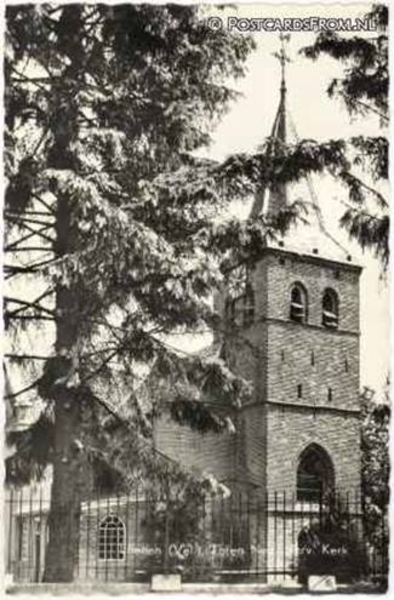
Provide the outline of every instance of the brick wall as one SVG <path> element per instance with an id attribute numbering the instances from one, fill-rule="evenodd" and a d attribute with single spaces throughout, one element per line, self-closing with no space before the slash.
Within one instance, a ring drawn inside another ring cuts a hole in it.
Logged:
<path id="1" fill-rule="evenodd" d="M 296 492 L 296 475 L 300 453 L 311 443 L 316 443 L 323 447 L 329 455 L 333 463 L 335 475 L 335 481 L 338 491 L 349 491 L 354 493 L 360 484 L 360 452 L 359 419 L 358 414 L 347 414 L 321 410 L 316 411 L 294 407 L 290 408 L 277 406 L 270 406 L 267 415 L 267 486 L 269 490 Z"/>
<path id="2" fill-rule="evenodd" d="M 294 282 L 301 282 L 307 290 L 308 300 L 308 325 L 321 327 L 321 312 L 323 292 L 327 288 L 331 288 L 337 292 L 339 299 L 339 329 L 357 332 L 359 331 L 359 289 L 358 284 L 360 269 L 351 265 L 339 265 L 319 258 L 295 256 L 281 252 L 272 252 L 265 255 L 267 277 L 265 281 L 266 289 L 263 294 L 267 293 L 267 305 L 266 316 L 270 318 L 289 319 L 289 307 L 290 291 Z"/>
<path id="3" fill-rule="evenodd" d="M 255 296 L 255 321 L 249 328 L 243 328 L 241 319 L 229 327 L 228 361 L 233 370 L 252 382 L 254 391 L 249 405 L 243 409 L 238 435 L 238 455 L 233 440 L 227 435 L 199 435 L 165 420 L 158 425 L 156 440 L 159 448 L 188 465 L 211 470 L 221 479 L 238 475 L 270 490 L 295 489 L 297 462 L 301 451 L 311 442 L 319 443 L 328 452 L 334 465 L 336 481 L 339 486 L 358 487 L 360 479 L 359 399 L 359 268 L 349 264 L 340 265 L 320 258 L 299 256 L 279 250 L 268 250 L 250 272 Z M 300 282 L 306 288 L 308 301 L 308 320 L 304 325 L 289 320 L 291 287 L 296 282 Z M 322 298 L 326 288 L 335 289 L 339 299 L 339 325 L 336 331 L 322 326 Z M 224 311 L 224 291 L 214 300 L 217 310 Z M 243 468 L 239 469 L 239 461 L 243 461 Z"/>
<path id="4" fill-rule="evenodd" d="M 194 468 L 211 473 L 221 481 L 232 477 L 235 463 L 236 442 L 234 434 L 229 432 L 213 433 L 208 432 L 203 434 L 192 430 L 188 427 L 177 424 L 167 414 L 163 414 L 155 421 L 154 436 L 156 447 L 173 459 L 180 462 L 187 467 Z"/>
<path id="5" fill-rule="evenodd" d="M 357 335 L 339 331 L 328 331 L 322 328 L 313 329 L 302 324 L 289 322 L 271 322 L 267 325 L 268 335 L 267 392 L 270 401 L 323 405 L 355 410 L 359 409 L 359 339 Z M 302 386 L 301 393 L 302 397 L 298 397 L 298 385 Z M 332 391 L 329 398 L 329 387 Z"/>
<path id="6" fill-rule="evenodd" d="M 268 360 L 266 364 L 267 374 L 266 400 L 270 403 L 267 413 L 267 488 L 296 490 L 296 475 L 299 455 L 309 443 L 319 443 L 328 453 L 333 463 L 337 488 L 353 490 L 360 485 L 359 385 L 359 270 L 347 266 L 341 267 L 317 259 L 305 259 L 274 253 L 266 256 L 267 266 L 267 348 Z M 302 283 L 307 292 L 308 306 L 308 319 L 306 325 L 289 321 L 290 292 L 293 284 L 298 281 Z M 332 288 L 337 292 L 339 300 L 339 325 L 337 330 L 327 329 L 321 325 L 322 311 L 322 297 L 326 288 Z"/>

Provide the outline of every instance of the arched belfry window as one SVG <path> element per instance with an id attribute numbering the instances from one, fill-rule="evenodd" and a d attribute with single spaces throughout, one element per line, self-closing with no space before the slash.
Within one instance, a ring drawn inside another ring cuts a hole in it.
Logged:
<path id="1" fill-rule="evenodd" d="M 255 308 L 255 302 L 253 289 L 251 285 L 247 283 L 244 297 L 243 318 L 243 325 L 248 326 L 252 324 L 254 320 Z"/>
<path id="2" fill-rule="evenodd" d="M 336 329 L 338 327 L 339 315 L 339 306 L 338 297 L 335 291 L 331 289 L 326 289 L 323 296 L 322 305 L 322 322 L 323 326 Z"/>
<path id="3" fill-rule="evenodd" d="M 334 489 L 334 471 L 331 459 L 328 454 L 322 447 L 317 444 L 311 444 L 304 449 L 299 458 L 297 473 L 297 500 L 302 501 L 319 501 L 326 492 Z"/>
<path id="4" fill-rule="evenodd" d="M 125 526 L 122 520 L 118 517 L 114 515 L 109 515 L 100 522 L 99 529 L 98 550 L 100 559 L 124 559 L 125 555 Z"/>
<path id="5" fill-rule="evenodd" d="M 306 291 L 301 284 L 298 283 L 293 286 L 291 290 L 290 307 L 290 319 L 297 322 L 304 323 L 307 321 L 307 296 Z"/>

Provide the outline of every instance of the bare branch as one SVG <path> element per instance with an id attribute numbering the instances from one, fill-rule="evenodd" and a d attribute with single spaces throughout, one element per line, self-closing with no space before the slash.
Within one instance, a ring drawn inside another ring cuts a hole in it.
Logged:
<path id="1" fill-rule="evenodd" d="M 4 357 L 9 359 L 11 360 L 15 359 L 16 360 L 42 360 L 44 361 L 49 359 L 53 357 L 51 356 L 45 356 L 30 354 L 25 354 L 21 355 L 15 354 L 6 353 L 5 355 L 4 353 Z"/>
<path id="2" fill-rule="evenodd" d="M 28 247 L 5 249 L 4 252 L 6 253 L 10 253 L 29 252 L 51 252 L 54 250 L 49 246 L 41 246 L 43 247 L 35 246 L 26 246 Z"/>
<path id="3" fill-rule="evenodd" d="M 23 227 L 32 233 L 33 235 L 37 235 L 53 244 L 55 241 L 53 238 L 43 233 L 43 231 L 50 229 L 53 229 L 53 224 L 50 224 L 46 223 L 45 226 L 39 229 L 35 229 L 26 223 L 23 223 Z M 12 244 L 11 246 L 16 245 L 22 240 L 19 240 L 19 241 Z"/>
<path id="4" fill-rule="evenodd" d="M 55 318 L 53 317 L 37 315 L 17 315 L 16 313 L 10 312 L 5 312 L 5 317 L 11 320 L 30 321 L 50 321 L 54 322 Z"/>
<path id="5" fill-rule="evenodd" d="M 38 310 L 46 313 L 52 316 L 56 316 L 54 311 L 42 306 L 38 303 L 34 302 L 30 302 L 19 299 L 8 297 L 4 297 L 5 302 L 20 304 L 18 305 L 22 305 L 23 308 L 18 310 L 25 310 L 30 308 L 34 308 Z"/>
<path id="6" fill-rule="evenodd" d="M 22 389 L 17 392 L 4 395 L 4 399 L 10 400 L 9 399 L 15 398 L 29 391 L 35 387 L 39 382 L 41 378 L 40 378 L 36 380 L 31 384 Z"/>
<path id="7" fill-rule="evenodd" d="M 22 216 L 17 213 L 13 213 L 9 211 L 5 211 L 5 217 L 11 220 L 12 221 L 19 222 L 23 224 L 26 223 L 37 225 L 48 225 L 48 222 L 40 220 Z"/>
<path id="8" fill-rule="evenodd" d="M 15 248 L 21 243 L 30 239 L 36 235 L 37 235 L 46 239 L 52 243 L 54 243 L 54 240 L 48 236 L 46 236 L 42 232 L 53 226 L 51 225 L 47 225 L 38 230 L 34 230 L 30 228 L 25 225 L 25 229 L 26 227 L 31 233 L 28 234 L 22 237 L 18 240 L 12 243 L 5 247 L 4 251 L 10 251 Z"/>

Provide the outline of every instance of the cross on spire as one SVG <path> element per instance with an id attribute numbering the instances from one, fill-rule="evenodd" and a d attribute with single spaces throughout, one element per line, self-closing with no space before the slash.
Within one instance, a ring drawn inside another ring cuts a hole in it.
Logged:
<path id="1" fill-rule="evenodd" d="M 286 51 L 286 44 L 288 44 L 290 39 L 290 34 L 285 34 L 281 32 L 279 35 L 279 39 L 281 44 L 279 51 L 272 53 L 279 61 L 281 65 L 281 91 L 283 94 L 286 90 L 285 77 L 285 68 L 286 62 L 292 62 L 288 55 Z"/>
<path id="2" fill-rule="evenodd" d="M 280 154 L 286 143 L 286 123 L 287 119 L 286 112 L 286 92 L 285 69 L 286 63 L 291 61 L 286 51 L 286 45 L 290 39 L 290 34 L 279 33 L 280 46 L 280 50 L 273 53 L 273 56 L 279 60 L 281 67 L 281 75 L 280 100 L 277 115 L 275 119 L 271 135 L 274 150 L 276 154 Z"/>

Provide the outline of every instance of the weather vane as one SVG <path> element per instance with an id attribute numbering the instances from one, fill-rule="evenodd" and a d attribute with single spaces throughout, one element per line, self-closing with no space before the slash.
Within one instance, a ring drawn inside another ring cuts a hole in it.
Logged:
<path id="1" fill-rule="evenodd" d="M 290 37 L 290 33 L 286 34 L 280 33 L 279 38 L 281 45 L 279 52 L 274 52 L 273 54 L 279 61 L 281 65 L 282 78 L 282 82 L 281 84 L 282 90 L 285 90 L 285 66 L 286 62 L 291 62 L 291 60 L 286 52 L 286 48 L 285 43 L 289 43 Z"/>

